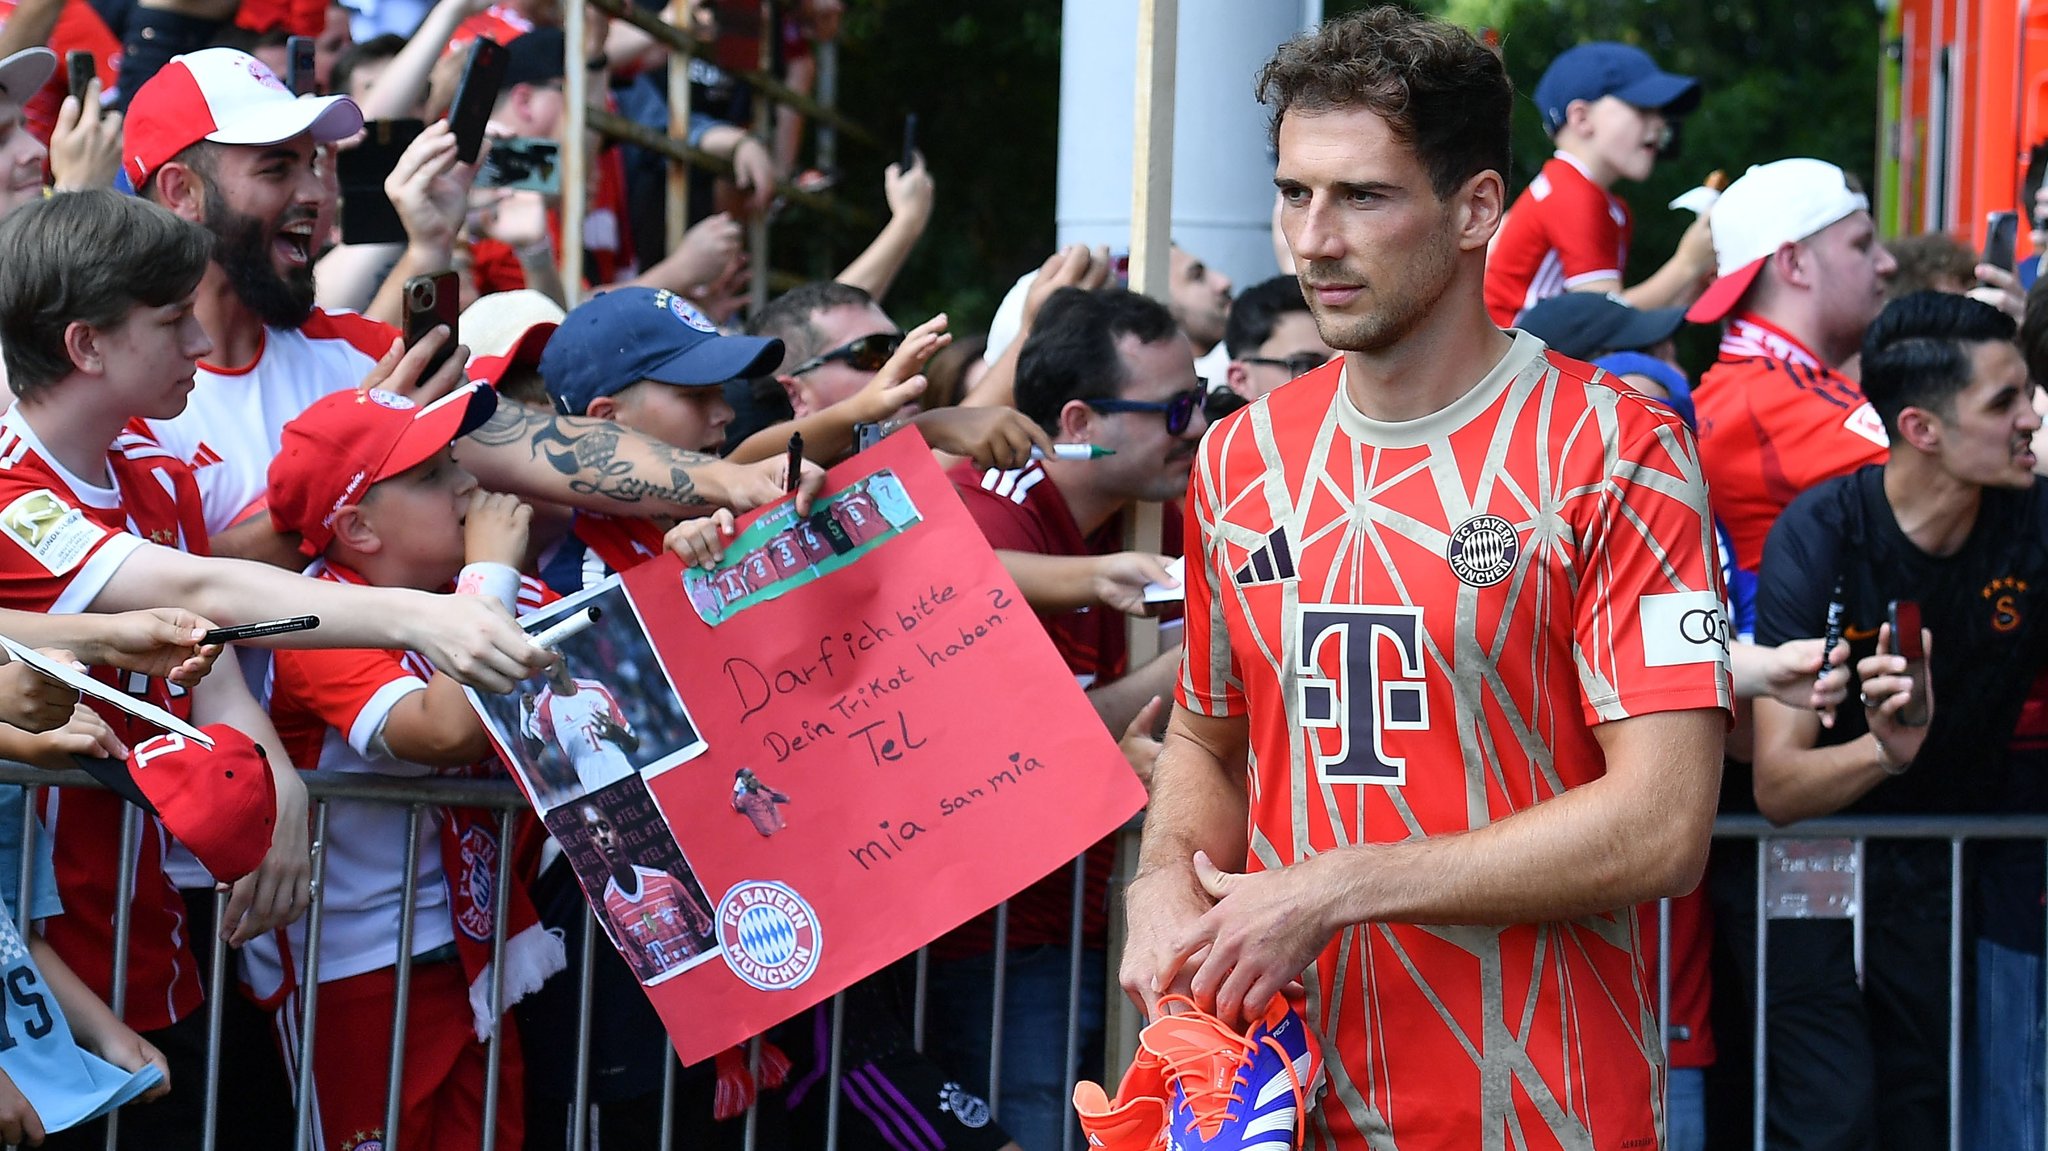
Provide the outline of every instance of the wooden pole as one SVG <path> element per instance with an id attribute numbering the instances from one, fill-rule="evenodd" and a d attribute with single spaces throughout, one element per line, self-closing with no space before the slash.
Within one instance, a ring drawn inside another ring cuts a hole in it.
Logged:
<path id="1" fill-rule="evenodd" d="M 681 245 L 683 236 L 689 225 L 688 204 L 690 169 L 686 161 L 670 157 L 667 173 L 667 193 L 664 255 L 672 253 Z M 679 141 L 688 139 L 691 109 L 690 58 L 671 54 L 668 67 L 668 99 L 670 110 L 670 137 Z M 670 0 L 669 19 L 674 26 L 687 30 L 692 29 L 693 0 Z"/>
<path id="2" fill-rule="evenodd" d="M 1171 239 L 1171 213 L 1178 0 L 1138 0 L 1130 260 L 1130 288 L 1166 303 L 1168 294 Z M 1106 1067 L 1122 1067 L 1128 1063 L 1144 1020 L 1116 984 L 1116 971 L 1112 965 L 1105 1025 Z M 1157 554 L 1162 550 L 1161 505 L 1141 502 L 1127 519 L 1125 546 L 1131 550 Z M 1161 647 L 1157 622 L 1142 616 L 1127 619 L 1128 666 L 1133 671 L 1157 656 Z M 1138 832 L 1131 828 L 1119 833 L 1118 870 L 1111 887 L 1120 895 L 1135 872 Z M 1125 946 L 1123 908 L 1119 897 L 1109 917 L 1108 953 L 1115 963 Z"/>
<path id="3" fill-rule="evenodd" d="M 583 284 L 584 226 L 588 208 L 588 174 L 596 157 L 590 154 L 586 110 L 589 97 L 585 52 L 588 22 L 583 0 L 572 0 L 565 6 L 564 91 L 566 118 L 563 135 L 560 274 L 566 307 L 573 308 L 579 302 Z"/>

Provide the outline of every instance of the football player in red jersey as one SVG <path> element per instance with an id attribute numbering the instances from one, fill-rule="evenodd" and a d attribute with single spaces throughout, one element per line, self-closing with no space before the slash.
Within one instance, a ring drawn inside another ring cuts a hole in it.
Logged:
<path id="1" fill-rule="evenodd" d="M 1185 993 L 1229 1022 L 1250 1016 L 1297 978 L 1330 1066 L 1331 1090 L 1308 1121 L 1311 1147 L 1438 1146 L 1658 1147 L 1664 1066 L 1632 904 L 1690 890 L 1704 868 L 1731 692 L 1713 539 L 1692 438 L 1676 417 L 1489 321 L 1481 294 L 1486 248 L 1504 213 L 1511 91 L 1498 56 L 1457 27 L 1388 6 L 1334 20 L 1282 47 L 1258 80 L 1274 118 L 1283 227 L 1325 342 L 1344 356 L 1224 419 L 1205 437 L 1188 498 L 1186 655 L 1132 887 L 1122 984 L 1149 1011 L 1165 992 Z"/>

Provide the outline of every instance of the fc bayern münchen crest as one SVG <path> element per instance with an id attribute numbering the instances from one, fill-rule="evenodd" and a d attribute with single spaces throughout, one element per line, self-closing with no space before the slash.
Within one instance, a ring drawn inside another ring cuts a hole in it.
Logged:
<path id="1" fill-rule="evenodd" d="M 1513 524 L 1498 515 L 1482 514 L 1466 520 L 1452 532 L 1445 556 L 1453 571 L 1463 583 L 1475 587 L 1488 587 L 1504 580 L 1513 572 L 1519 551 L 1519 542 Z"/>

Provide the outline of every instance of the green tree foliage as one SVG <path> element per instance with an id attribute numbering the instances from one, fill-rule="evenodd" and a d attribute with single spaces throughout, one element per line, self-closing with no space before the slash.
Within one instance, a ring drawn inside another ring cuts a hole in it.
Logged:
<path id="1" fill-rule="evenodd" d="M 886 219 L 881 172 L 897 158 L 905 113 L 918 113 L 920 144 L 939 191 L 933 222 L 887 300 L 890 313 L 907 326 L 941 310 L 949 313 L 956 335 L 982 331 L 1015 277 L 1045 260 L 1054 242 L 1061 14 L 1060 0 L 1007 0 L 1000 4 L 957 0 L 863 0 L 848 6 L 841 40 L 839 105 L 886 141 L 886 153 L 845 143 L 840 146 L 840 195 Z M 815 217 L 791 212 L 777 241 L 779 265 L 829 277 L 869 239 L 838 228 L 822 233 Z"/>
<path id="2" fill-rule="evenodd" d="M 942 309 L 953 314 L 956 332 L 979 331 L 1015 275 L 1044 259 L 1054 237 L 1061 10 L 1059 0 L 866 0 L 849 6 L 842 39 L 840 104 L 887 141 L 885 153 L 842 144 L 840 194 L 883 215 L 880 169 L 892 159 L 905 112 L 920 113 L 922 145 L 940 187 L 933 226 L 889 298 L 892 311 L 907 322 Z M 1617 188 L 1635 209 L 1636 229 L 1629 280 L 1645 278 L 1668 257 L 1690 217 L 1663 205 L 1716 168 L 1738 176 L 1748 165 L 1794 155 L 1824 157 L 1870 183 L 1874 163 L 1880 15 L 1871 0 L 1416 0 L 1410 5 L 1497 33 L 1511 77 L 1525 95 L 1557 52 L 1586 39 L 1615 39 L 1642 46 L 1667 69 L 1700 77 L 1707 91 L 1701 109 L 1683 124 L 1681 155 L 1662 164 L 1648 183 Z M 792 211 L 778 236 L 779 265 L 829 275 L 867 239 Z M 1517 100 L 1515 193 L 1551 152 L 1531 100 Z M 1365 6 L 1370 0 L 1328 0 L 1331 16 Z M 1122 120 L 1130 110 L 1117 107 L 1102 114 Z"/>

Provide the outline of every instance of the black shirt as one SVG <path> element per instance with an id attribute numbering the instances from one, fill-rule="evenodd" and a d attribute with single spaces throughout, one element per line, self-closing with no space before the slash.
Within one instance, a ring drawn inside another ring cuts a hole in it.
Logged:
<path id="1" fill-rule="evenodd" d="M 1917 600 L 1931 640 L 1930 665 L 1935 713 L 1928 736 L 1910 772 L 1879 785 L 1845 810 L 1857 813 L 1976 813 L 2021 811 L 2041 798 L 2038 784 L 2014 778 L 2006 748 L 2048 642 L 2048 479 L 2038 478 L 2025 490 L 1985 489 L 1974 526 L 1960 550 L 1949 556 L 1931 556 L 1903 534 L 1884 494 L 1882 465 L 1870 465 L 1800 494 L 1780 516 L 1766 541 L 1757 596 L 1756 643 L 1770 647 L 1794 638 L 1822 636 L 1836 581 L 1842 585 L 1844 640 L 1850 648 L 1850 666 L 1876 650 L 1877 631 L 1892 600 Z M 1820 729 L 1819 746 L 1850 742 L 1868 731 L 1853 688 L 1832 729 Z"/>

